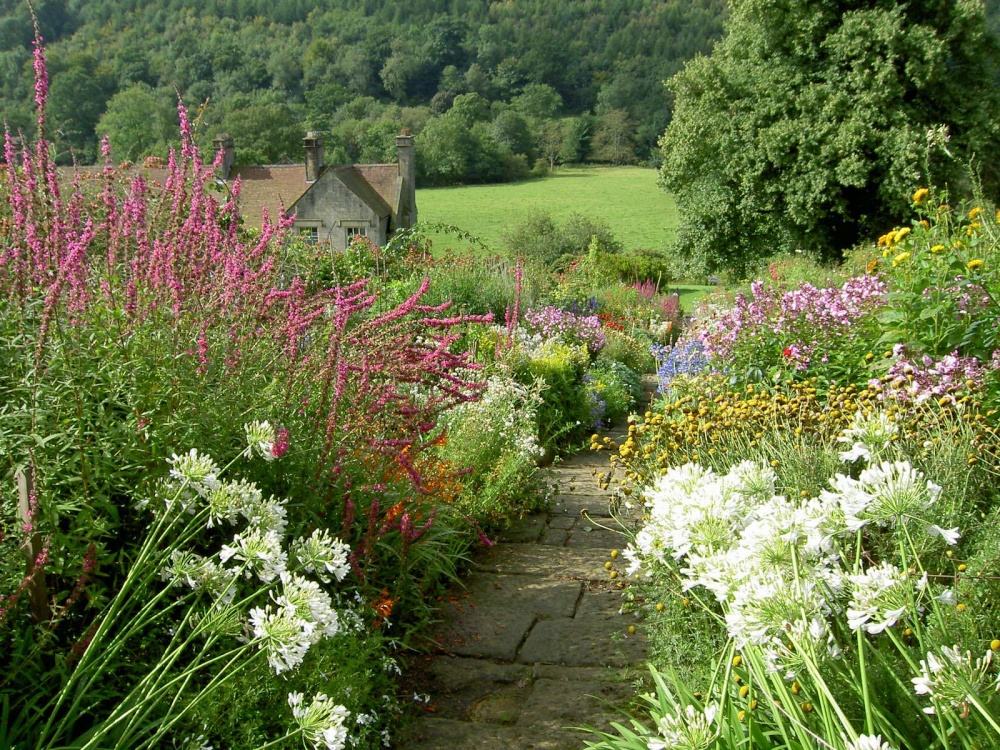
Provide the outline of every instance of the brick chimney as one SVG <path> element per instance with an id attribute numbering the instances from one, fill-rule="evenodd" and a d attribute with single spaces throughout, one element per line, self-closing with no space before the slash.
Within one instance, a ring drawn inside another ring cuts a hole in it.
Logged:
<path id="1" fill-rule="evenodd" d="M 223 180 L 227 180 L 231 169 L 235 161 L 235 152 L 233 138 L 227 133 L 220 133 L 213 139 L 213 144 L 216 154 L 223 151 L 223 156 L 222 161 L 218 169 L 218 177 Z"/>
<path id="2" fill-rule="evenodd" d="M 323 145 L 320 133 L 315 131 L 309 131 L 306 135 L 303 141 L 305 149 L 305 178 L 307 182 L 314 182 L 318 177 L 323 166 Z"/>
<path id="3" fill-rule="evenodd" d="M 415 160 L 414 139 L 408 129 L 402 129 L 396 139 L 398 159 L 398 171 L 401 178 L 400 199 L 400 206 L 399 210 L 401 215 L 397 219 L 397 228 L 408 228 L 417 223 L 417 210 L 415 196 L 415 179 L 416 169 Z"/>

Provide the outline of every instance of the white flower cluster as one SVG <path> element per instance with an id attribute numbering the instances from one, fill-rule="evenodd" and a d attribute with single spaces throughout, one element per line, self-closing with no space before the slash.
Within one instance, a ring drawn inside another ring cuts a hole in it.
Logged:
<path id="1" fill-rule="evenodd" d="M 712 745 L 716 737 L 716 731 L 713 726 L 718 709 L 717 704 L 711 704 L 701 711 L 688 704 L 683 711 L 676 714 L 666 714 L 656 722 L 660 737 L 650 738 L 647 743 L 648 750 L 708 750 Z"/>
<path id="2" fill-rule="evenodd" d="M 347 740 L 347 731 L 344 725 L 349 713 L 344 706 L 335 704 L 329 697 L 321 693 L 316 695 L 308 706 L 304 706 L 304 695 L 294 692 L 288 695 L 288 702 L 291 707 L 294 721 L 301 731 L 305 742 L 316 750 L 343 750 Z"/>
<path id="3" fill-rule="evenodd" d="M 851 427 L 844 431 L 843 435 L 838 438 L 839 442 L 848 444 L 852 446 L 849 450 L 839 453 L 842 461 L 851 462 L 861 459 L 866 462 L 870 461 L 872 457 L 881 455 L 886 447 L 899 434 L 899 429 L 886 412 L 879 411 L 868 415 L 859 410 L 854 416 Z"/>
<path id="4" fill-rule="evenodd" d="M 1000 679 L 994 682 L 988 673 L 993 657 L 992 651 L 986 650 L 984 657 L 973 660 L 971 652 L 967 651 L 963 654 L 957 645 L 952 647 L 944 646 L 940 648 L 942 659 L 932 652 L 927 652 L 927 659 L 920 662 L 921 675 L 911 679 L 916 694 L 929 696 L 935 704 L 923 709 L 924 713 L 932 715 L 937 712 L 937 707 L 957 708 L 967 715 L 970 702 L 975 701 L 978 692 L 992 681 L 994 689 L 1000 690 Z"/>
<path id="5" fill-rule="evenodd" d="M 831 481 L 832 492 L 824 492 L 822 496 L 826 499 L 837 502 L 843 510 L 847 529 L 854 532 L 871 522 L 883 527 L 919 522 L 923 524 L 928 534 L 941 536 L 948 544 L 955 544 L 961 536 L 957 528 L 946 530 L 930 523 L 930 510 L 940 497 L 941 487 L 926 478 L 907 461 L 895 461 L 871 466 L 862 471 L 858 480 L 838 473 Z"/>
<path id="6" fill-rule="evenodd" d="M 274 448 L 277 437 L 277 429 L 267 421 L 255 421 L 244 425 L 247 443 L 247 447 L 242 454 L 247 458 L 251 458 L 255 452 L 266 461 L 273 461 L 276 457 L 274 453 Z"/>
<path id="7" fill-rule="evenodd" d="M 896 525 L 927 516 L 926 510 L 937 500 L 941 490 L 906 462 L 884 463 L 864 470 L 858 480 L 840 475 L 831 480 L 832 491 L 823 491 L 818 498 L 791 499 L 775 494 L 775 474 L 768 465 L 744 461 L 723 477 L 694 463 L 672 468 L 644 491 L 648 520 L 624 553 L 632 575 L 643 569 L 649 576 L 657 566 L 677 565 L 684 590 L 708 589 L 723 606 L 728 631 L 739 649 L 756 644 L 772 670 L 794 676 L 807 654 L 812 658 L 827 658 L 841 655 L 828 621 L 846 610 L 849 628 L 876 634 L 919 612 L 928 589 L 927 577 L 909 576 L 886 562 L 850 576 L 838 552 L 838 540 L 849 538 L 866 524 Z M 947 540 L 957 539 L 958 531 L 932 528 Z"/>
<path id="8" fill-rule="evenodd" d="M 332 537 L 326 529 L 315 529 L 308 538 L 299 537 L 291 546 L 292 552 L 304 571 L 314 574 L 324 582 L 329 582 L 331 575 L 340 583 L 351 569 L 348 560 L 350 548 L 346 543 Z"/>
<path id="9" fill-rule="evenodd" d="M 456 440 L 467 440 L 473 433 L 481 437 L 473 441 L 480 444 L 484 438 L 490 442 L 498 441 L 525 460 L 535 460 L 544 453 L 537 441 L 536 413 L 542 402 L 540 394 L 541 384 L 526 386 L 507 376 L 493 375 L 487 380 L 486 388 L 479 400 L 463 404 L 453 409 L 443 417 L 442 423 Z"/>
<path id="10" fill-rule="evenodd" d="M 160 571 L 160 578 L 175 586 L 186 585 L 195 590 L 207 592 L 215 601 L 217 606 L 228 606 L 235 596 L 235 571 L 227 570 L 210 559 L 189 551 L 174 549 L 171 553 L 170 563 Z"/>
<path id="11" fill-rule="evenodd" d="M 339 618 L 329 595 L 322 591 L 318 584 L 286 572 L 281 575 L 282 593 L 264 607 L 258 607 L 250 610 L 250 624 L 261 649 L 266 651 L 269 664 L 277 674 L 297 667 L 303 660 L 310 647 L 324 638 L 336 635 L 340 630 Z"/>
<path id="12" fill-rule="evenodd" d="M 169 477 L 172 481 L 168 485 L 168 490 L 174 490 L 182 509 L 192 513 L 196 510 L 196 498 L 207 498 L 211 492 L 218 489 L 221 483 L 218 477 L 220 469 L 211 457 L 200 453 L 193 448 L 186 454 L 181 455 L 173 454 L 168 461 L 170 465 Z"/>

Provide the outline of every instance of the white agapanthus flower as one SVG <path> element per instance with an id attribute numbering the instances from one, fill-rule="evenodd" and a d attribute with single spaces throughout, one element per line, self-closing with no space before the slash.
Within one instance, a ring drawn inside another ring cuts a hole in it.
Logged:
<path id="1" fill-rule="evenodd" d="M 188 488 L 201 497 L 207 497 L 210 492 L 221 486 L 218 477 L 220 469 L 211 457 L 203 454 L 193 448 L 186 454 L 180 455 L 174 454 L 167 461 L 171 467 L 169 475 L 174 481 Z"/>
<path id="2" fill-rule="evenodd" d="M 938 708 L 958 708 L 965 712 L 969 703 L 977 697 L 980 690 L 993 681 L 988 673 L 993 657 L 992 651 L 987 650 L 984 656 L 974 660 L 970 651 L 961 652 L 959 646 L 950 647 L 944 646 L 940 649 L 941 659 L 933 652 L 928 652 L 926 660 L 921 660 L 920 664 L 921 674 L 911 680 L 916 694 L 931 697 L 935 704 L 922 709 L 924 713 L 932 715 L 936 713 Z"/>
<path id="3" fill-rule="evenodd" d="M 293 692 L 288 695 L 288 702 L 292 710 L 294 722 L 299 728 L 306 743 L 316 750 L 343 750 L 347 741 L 347 730 L 344 725 L 349 713 L 343 705 L 336 704 L 327 696 L 321 693 L 316 695 L 308 706 L 304 706 L 304 695 Z"/>
<path id="4" fill-rule="evenodd" d="M 315 529 L 308 538 L 300 537 L 291 544 L 292 553 L 306 572 L 312 573 L 327 583 L 332 575 L 339 583 L 350 571 L 349 559 L 350 549 L 349 545 L 331 536 L 326 529 Z"/>
<path id="5" fill-rule="evenodd" d="M 958 526 L 950 529 L 945 529 L 937 525 L 933 524 L 927 527 L 927 531 L 930 536 L 939 536 L 949 545 L 955 545 L 961 537 Z"/>
<path id="6" fill-rule="evenodd" d="M 803 623 L 802 634 L 810 635 L 809 622 L 814 619 L 824 620 L 831 611 L 831 605 L 822 584 L 812 579 L 796 581 L 777 575 L 751 577 L 733 593 L 725 619 L 729 635 L 741 649 L 750 644 L 765 646 L 775 637 L 781 638 L 797 623 Z"/>
<path id="7" fill-rule="evenodd" d="M 247 447 L 243 453 L 244 457 L 251 458 L 255 452 L 266 461 L 273 461 L 276 457 L 273 451 L 277 437 L 276 428 L 267 421 L 255 421 L 244 425 L 247 443 Z"/>
<path id="8" fill-rule="evenodd" d="M 888 742 L 884 742 L 881 735 L 860 735 L 855 741 L 848 741 L 845 736 L 844 741 L 845 745 L 844 750 L 894 750 Z"/>
<path id="9" fill-rule="evenodd" d="M 855 631 L 860 628 L 870 634 L 878 634 L 896 624 L 904 615 L 914 601 L 914 597 L 923 591 L 926 586 L 926 576 L 916 582 L 917 591 L 914 593 L 914 583 L 891 563 L 884 562 L 877 566 L 869 568 L 862 573 L 848 576 L 851 586 L 851 600 L 847 608 L 848 626 Z"/>
<path id="10" fill-rule="evenodd" d="M 899 433 L 899 428 L 886 412 L 880 411 L 870 415 L 866 415 L 861 411 L 857 411 L 854 416 L 851 427 L 845 430 L 843 434 L 838 438 L 839 442 L 852 445 L 850 449 L 839 454 L 842 461 L 851 462 L 863 458 L 867 463 L 873 455 L 878 456 L 888 444 Z"/>
<path id="11" fill-rule="evenodd" d="M 857 480 L 840 474 L 831 480 L 832 494 L 824 493 L 823 497 L 834 498 L 839 502 L 844 513 L 846 526 L 851 531 L 856 531 L 870 522 L 880 526 L 895 525 L 923 519 L 940 494 L 942 488 L 933 482 L 925 479 L 923 474 L 906 461 L 878 463 L 863 470 Z"/>
<path id="12" fill-rule="evenodd" d="M 160 571 L 160 578 L 175 586 L 186 585 L 193 589 L 207 592 L 215 599 L 217 605 L 229 605 L 235 596 L 235 572 L 225 569 L 212 560 L 191 552 L 174 549 L 171 553 L 170 563 Z"/>
<path id="13" fill-rule="evenodd" d="M 862 458 L 867 463 L 870 459 L 872 454 L 868 446 L 862 442 L 855 442 L 851 448 L 845 451 L 839 453 L 840 460 L 846 463 L 852 463 Z"/>
<path id="14" fill-rule="evenodd" d="M 249 578 L 254 573 L 264 583 L 272 581 L 285 571 L 287 566 L 286 554 L 281 546 L 281 536 L 274 530 L 251 529 L 246 534 L 235 534 L 232 544 L 223 545 L 220 554 L 221 562 L 226 563 L 232 559 L 246 564 L 244 575 Z"/>
<path id="15" fill-rule="evenodd" d="M 316 623 L 299 617 L 292 609 L 281 607 L 275 609 L 269 603 L 265 608 L 251 608 L 249 621 L 254 637 L 259 643 L 259 647 L 266 651 L 268 663 L 277 675 L 294 668 L 301 664 L 315 638 Z"/>
<path id="16" fill-rule="evenodd" d="M 241 512 L 250 525 L 263 531 L 276 533 L 279 537 L 283 537 L 287 528 L 287 511 L 282 500 L 274 496 L 264 499 L 258 489 L 255 496 L 247 495 L 246 500 Z"/>
<path id="17" fill-rule="evenodd" d="M 284 571 L 280 576 L 283 586 L 282 593 L 274 599 L 277 608 L 289 610 L 296 616 L 314 623 L 316 627 L 312 632 L 313 644 L 325 638 L 335 636 L 340 630 L 339 618 L 329 595 L 322 591 L 318 583 Z"/>
<path id="18" fill-rule="evenodd" d="M 717 705 L 713 703 L 701 710 L 688 704 L 683 711 L 676 714 L 667 714 L 658 720 L 657 727 L 660 736 L 649 739 L 647 743 L 648 750 L 707 750 L 715 740 L 717 731 L 713 726 L 718 709 Z"/>
<path id="19" fill-rule="evenodd" d="M 732 484 L 734 491 L 748 499 L 764 502 L 774 496 L 777 478 L 775 473 L 771 467 L 760 462 L 746 460 L 731 468 L 728 477 Z"/>

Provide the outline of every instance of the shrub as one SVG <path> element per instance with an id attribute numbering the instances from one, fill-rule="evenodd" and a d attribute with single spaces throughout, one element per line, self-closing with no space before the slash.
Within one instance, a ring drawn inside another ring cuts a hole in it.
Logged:
<path id="1" fill-rule="evenodd" d="M 621 362 L 632 370 L 639 373 L 648 373 L 653 371 L 655 367 L 655 360 L 649 349 L 649 342 L 642 332 L 636 331 L 634 336 L 616 330 L 604 328 L 606 340 L 605 346 L 598 355 L 598 360 L 607 360 Z"/>
<path id="2" fill-rule="evenodd" d="M 601 412 L 591 423 L 592 428 L 606 427 L 625 417 L 635 405 L 641 397 L 642 393 L 640 376 L 623 363 L 610 360 L 601 360 L 591 366 L 584 377 L 584 383 L 589 393 L 593 394 L 594 402 L 602 405 Z"/>
<path id="3" fill-rule="evenodd" d="M 517 348 L 512 353 L 514 377 L 522 384 L 534 384 L 537 380 L 545 385 L 541 392 L 542 402 L 538 409 L 538 439 L 543 448 L 550 454 L 582 438 L 586 433 L 591 420 L 591 402 L 586 396 L 583 384 L 583 377 L 589 363 L 587 351 L 583 345 L 569 345 L 554 339 L 548 339 L 531 348 Z"/>
<path id="4" fill-rule="evenodd" d="M 455 499 L 456 511 L 471 516 L 480 526 L 495 525 L 534 508 L 539 501 L 539 489 L 532 481 L 536 471 L 536 465 L 543 452 L 538 441 L 538 412 L 543 403 L 541 381 L 522 385 L 500 370 L 490 376 L 481 400 L 453 409 L 442 421 L 446 436 L 437 449 L 443 459 L 462 470 L 461 488 Z"/>

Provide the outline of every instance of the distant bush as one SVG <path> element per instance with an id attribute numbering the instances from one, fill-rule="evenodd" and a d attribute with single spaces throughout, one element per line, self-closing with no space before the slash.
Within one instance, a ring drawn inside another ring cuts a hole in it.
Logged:
<path id="1" fill-rule="evenodd" d="M 572 215 L 561 225 L 545 212 L 538 211 L 531 214 L 506 232 L 503 239 L 505 250 L 512 256 L 521 257 L 554 270 L 564 270 L 575 257 L 585 254 L 593 246 L 606 253 L 618 254 L 624 250 L 623 245 L 606 224 L 578 214 Z"/>

